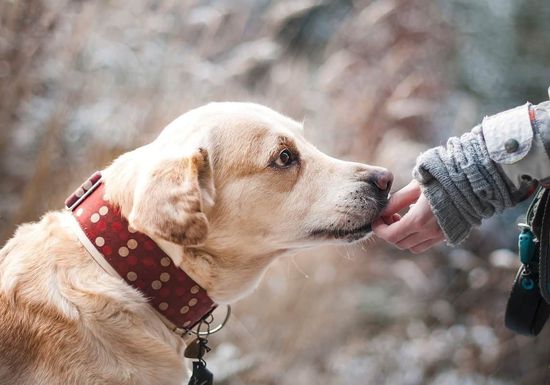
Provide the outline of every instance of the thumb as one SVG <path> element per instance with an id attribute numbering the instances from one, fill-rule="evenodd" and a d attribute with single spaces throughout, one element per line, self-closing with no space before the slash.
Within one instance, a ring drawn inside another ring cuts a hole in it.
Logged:
<path id="1" fill-rule="evenodd" d="M 398 212 L 412 204 L 416 202 L 421 194 L 420 186 L 416 180 L 412 180 L 409 184 L 404 187 L 393 194 L 392 195 L 387 205 L 382 212 L 382 216 L 387 216 Z"/>

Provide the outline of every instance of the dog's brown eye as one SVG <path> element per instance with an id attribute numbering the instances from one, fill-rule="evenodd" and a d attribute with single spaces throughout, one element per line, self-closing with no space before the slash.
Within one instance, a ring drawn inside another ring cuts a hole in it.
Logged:
<path id="1" fill-rule="evenodd" d="M 275 162 L 276 165 L 280 167 L 287 167 L 292 164 L 293 160 L 293 156 L 290 150 L 286 149 L 282 151 L 281 151 L 279 155 L 279 156 Z"/>

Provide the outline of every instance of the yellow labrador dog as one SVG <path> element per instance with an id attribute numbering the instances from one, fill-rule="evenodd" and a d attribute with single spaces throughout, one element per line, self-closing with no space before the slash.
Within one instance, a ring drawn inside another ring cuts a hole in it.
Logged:
<path id="1" fill-rule="evenodd" d="M 23 385 L 52 384 L 183 384 L 189 377 L 188 365 L 182 354 L 186 344 L 170 325 L 191 327 L 216 304 L 228 304 L 251 292 L 272 260 L 294 250 L 329 243 L 353 242 L 368 236 L 372 223 L 386 203 L 393 176 L 385 169 L 334 159 L 322 153 L 303 138 L 300 124 L 266 107 L 248 103 L 213 103 L 188 112 L 167 126 L 154 142 L 123 155 L 101 173 L 100 191 L 91 186 L 95 181 L 88 181 L 76 193 L 71 209 L 48 213 L 37 223 L 22 225 L 0 252 L 0 383 Z M 159 278 L 149 281 L 140 277 L 157 273 Z M 203 311 L 195 315 L 193 309 L 202 307 Z"/>

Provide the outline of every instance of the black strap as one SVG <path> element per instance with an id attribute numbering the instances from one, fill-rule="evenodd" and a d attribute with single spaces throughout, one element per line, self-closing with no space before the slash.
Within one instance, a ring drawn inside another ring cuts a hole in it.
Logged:
<path id="1" fill-rule="evenodd" d="M 505 319 L 506 327 L 522 335 L 535 336 L 541 331 L 550 314 L 550 301 L 545 301 L 543 289 L 549 288 L 547 284 L 549 275 L 548 266 L 550 227 L 550 212 L 550 195 L 546 189 L 539 189 L 528 210 L 526 219 L 532 231 L 536 238 L 534 255 L 532 260 L 521 266 L 516 275 L 506 308 Z"/>
<path id="2" fill-rule="evenodd" d="M 519 334 L 530 336 L 536 336 L 542 329 L 550 314 L 550 305 L 544 301 L 538 289 L 538 280 L 536 271 L 527 269 L 523 264 L 518 271 L 507 304 L 505 315 L 505 323 L 506 327 Z"/>
<path id="3" fill-rule="evenodd" d="M 540 280 L 539 285 L 541 293 L 546 302 L 550 304 L 550 273 L 549 268 L 550 246 L 550 194 L 548 190 L 545 190 L 540 200 L 535 219 L 540 225 L 540 232 L 536 235 L 540 241 L 540 249 L 539 268 Z"/>
<path id="4" fill-rule="evenodd" d="M 547 190 L 541 187 L 539 187 L 532 202 L 531 203 L 527 211 L 526 218 L 527 223 L 528 223 L 537 239 L 540 240 L 542 229 L 542 224 L 544 215 L 544 211 L 542 208 L 546 206 L 543 202 L 547 202 L 546 201 Z"/>

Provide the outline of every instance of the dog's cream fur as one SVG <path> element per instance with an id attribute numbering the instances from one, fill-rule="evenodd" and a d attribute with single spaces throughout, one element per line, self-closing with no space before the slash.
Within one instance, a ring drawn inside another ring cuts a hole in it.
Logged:
<path id="1" fill-rule="evenodd" d="M 169 125 L 154 142 L 123 155 L 103 171 L 107 198 L 118 206 L 133 227 L 153 238 L 178 265 L 206 290 L 213 300 L 220 304 L 229 303 L 251 292 L 272 260 L 293 250 L 328 242 L 354 241 L 368 235 L 367 225 L 377 216 L 387 195 L 373 187 L 372 176 L 381 169 L 330 158 L 304 140 L 300 124 L 265 107 L 246 103 L 213 103 L 186 113 Z M 38 223 L 22 225 L 0 252 L 0 383 L 24 385 L 51 384 L 183 384 L 188 376 L 183 340 L 168 329 L 140 293 L 118 278 L 108 274 L 97 265 L 79 242 L 74 231 L 75 222 L 70 212 L 47 213 Z M 281 167 L 279 153 L 288 148 L 296 159 L 289 167 Z"/>

